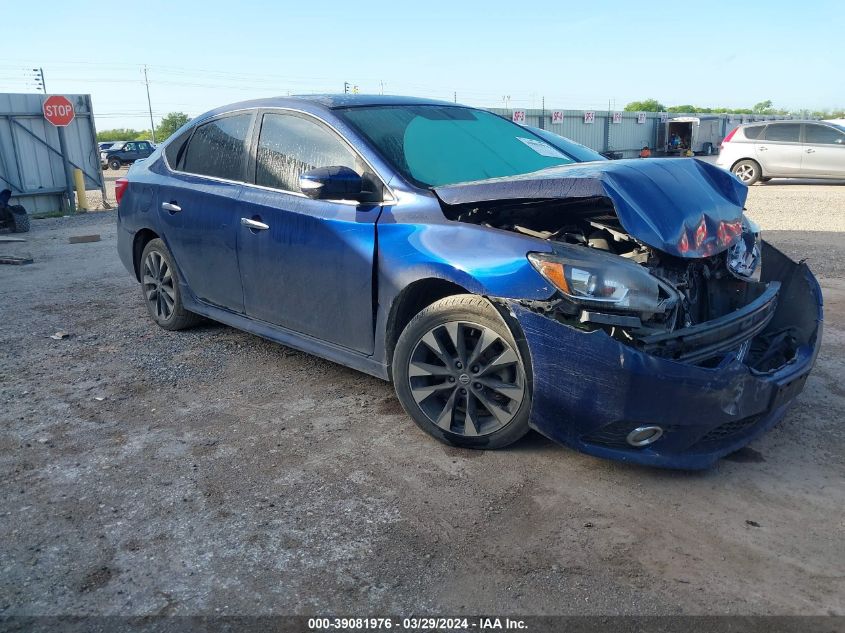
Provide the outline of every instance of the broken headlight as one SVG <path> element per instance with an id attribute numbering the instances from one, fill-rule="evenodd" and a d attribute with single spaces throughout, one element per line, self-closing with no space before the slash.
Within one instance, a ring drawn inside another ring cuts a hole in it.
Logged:
<path id="1" fill-rule="evenodd" d="M 585 306 L 622 311 L 653 313 L 660 311 L 658 281 L 643 267 L 612 254 L 579 246 L 555 244 L 553 253 L 528 253 L 528 259 L 537 271 L 569 299 Z"/>
<path id="2" fill-rule="evenodd" d="M 757 225 L 743 216 L 742 223 L 742 232 L 739 240 L 727 250 L 727 268 L 736 277 L 745 281 L 759 281 L 761 273 L 761 247 L 760 232 Z"/>

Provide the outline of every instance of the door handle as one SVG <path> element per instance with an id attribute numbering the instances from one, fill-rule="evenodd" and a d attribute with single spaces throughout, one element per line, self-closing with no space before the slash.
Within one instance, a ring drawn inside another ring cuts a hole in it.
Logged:
<path id="1" fill-rule="evenodd" d="M 241 222 L 242 225 L 254 230 L 266 230 L 270 228 L 269 225 L 259 221 L 248 218 L 242 217 Z"/>
<path id="2" fill-rule="evenodd" d="M 767 147 L 763 146 L 759 146 L 761 147 L 758 147 L 758 151 L 767 151 Z"/>
<path id="3" fill-rule="evenodd" d="M 815 151 L 816 150 L 812 148 L 808 148 L 807 150 L 806 148 L 806 153 L 814 153 Z"/>
<path id="4" fill-rule="evenodd" d="M 167 211 L 172 214 L 173 213 L 181 212 L 182 211 L 181 207 L 174 203 L 169 202 L 165 202 L 161 204 L 162 210 Z"/>

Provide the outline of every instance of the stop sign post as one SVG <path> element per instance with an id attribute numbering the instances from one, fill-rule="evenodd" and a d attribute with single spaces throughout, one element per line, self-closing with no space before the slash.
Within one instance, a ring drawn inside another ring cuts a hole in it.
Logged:
<path id="1" fill-rule="evenodd" d="M 52 95 L 45 100 L 42 105 L 42 111 L 45 119 L 57 128 L 61 155 L 65 172 L 68 203 L 71 213 L 75 212 L 75 207 L 73 193 L 73 178 L 67 148 L 65 129 L 73 120 L 75 116 L 73 105 L 66 97 L 59 95 Z"/>

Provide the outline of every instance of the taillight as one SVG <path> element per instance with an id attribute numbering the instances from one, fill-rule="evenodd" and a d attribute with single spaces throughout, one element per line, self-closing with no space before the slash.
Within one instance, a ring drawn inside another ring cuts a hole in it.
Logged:
<path id="1" fill-rule="evenodd" d="M 115 180 L 115 197 L 118 204 L 119 205 L 123 196 L 125 192 L 128 187 L 129 182 L 127 178 L 122 177 Z"/>
<path id="2" fill-rule="evenodd" d="M 736 133 L 739 128 L 735 128 L 729 132 L 727 136 L 723 139 L 721 145 L 720 143 L 720 148 L 723 148 L 724 144 L 730 142 L 733 137 Z"/>

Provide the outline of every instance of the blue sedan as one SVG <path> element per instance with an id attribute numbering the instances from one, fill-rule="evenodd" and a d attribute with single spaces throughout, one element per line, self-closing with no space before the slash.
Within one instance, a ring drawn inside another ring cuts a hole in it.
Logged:
<path id="1" fill-rule="evenodd" d="M 151 319 L 167 330 L 180 330 L 206 317 L 392 381 L 403 408 L 419 427 L 444 443 L 471 448 L 500 448 L 515 442 L 531 428 L 561 443 L 598 456 L 663 467 L 704 469 L 777 423 L 800 392 L 818 354 L 822 327 L 822 294 L 811 272 L 762 240 L 756 227 L 742 215 L 747 188 L 729 173 L 697 160 L 588 160 L 546 133 L 519 126 L 487 111 L 437 101 L 383 96 L 341 95 L 254 100 L 219 108 L 194 119 L 118 182 L 118 247 L 121 260 L 138 281 Z"/>

